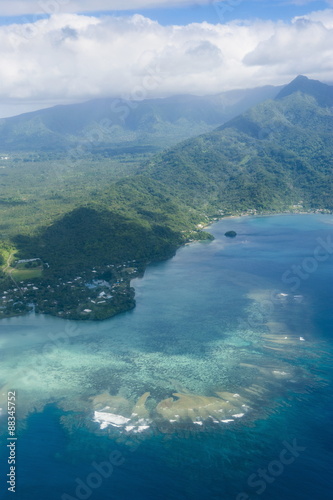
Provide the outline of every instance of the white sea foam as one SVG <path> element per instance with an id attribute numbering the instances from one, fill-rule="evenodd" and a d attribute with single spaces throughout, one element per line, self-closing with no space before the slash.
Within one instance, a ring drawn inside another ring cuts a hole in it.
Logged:
<path id="1" fill-rule="evenodd" d="M 150 426 L 148 425 L 142 425 L 144 426 L 140 426 L 134 431 L 137 433 L 143 432 L 144 431 L 150 428 Z"/>
<path id="2" fill-rule="evenodd" d="M 125 425 L 131 419 L 121 416 L 123 415 L 119 415 L 106 412 L 101 412 L 95 411 L 94 414 L 94 421 L 100 424 L 100 428 L 103 429 L 107 427 L 109 425 L 116 427 L 121 427 Z"/>
<path id="3" fill-rule="evenodd" d="M 125 429 L 126 432 L 131 432 L 134 428 L 135 430 L 135 426 L 131 425 L 133 426 L 126 426 Z"/>

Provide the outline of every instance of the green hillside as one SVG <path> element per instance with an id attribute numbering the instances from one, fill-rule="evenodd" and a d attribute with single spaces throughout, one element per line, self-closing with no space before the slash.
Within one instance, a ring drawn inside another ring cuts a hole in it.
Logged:
<path id="1" fill-rule="evenodd" d="M 175 250 L 185 239 L 184 235 L 189 233 L 189 228 L 194 225 L 199 217 L 195 210 L 191 210 L 165 190 L 161 184 L 148 178 L 137 177 L 115 183 L 99 196 L 98 202 L 89 201 L 85 206 L 76 208 L 46 227 L 42 227 L 30 235 L 19 234 L 12 239 L 22 258 L 36 256 L 49 264 L 49 268 L 45 270 L 45 275 L 52 276 L 70 275 L 83 269 L 120 263 L 131 260 L 145 264 L 150 261 L 165 259 L 171 256 Z"/>
<path id="2" fill-rule="evenodd" d="M 333 88 L 318 82 L 308 81 L 309 85 L 304 85 L 304 77 L 297 79 L 288 86 L 273 100 L 269 100 L 254 107 L 245 113 L 212 132 L 184 142 L 154 158 L 144 169 L 151 177 L 172 187 L 175 193 L 192 206 L 206 204 L 211 205 L 223 211 L 234 211 L 251 209 L 277 211 L 301 203 L 307 209 L 320 208 L 333 209 L 332 179 L 333 133 L 333 111 L 331 107 Z"/>

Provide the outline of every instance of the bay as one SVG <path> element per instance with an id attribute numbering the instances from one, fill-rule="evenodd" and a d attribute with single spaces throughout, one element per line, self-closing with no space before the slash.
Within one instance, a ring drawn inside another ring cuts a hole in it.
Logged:
<path id="1" fill-rule="evenodd" d="M 0 445 L 2 484 L 6 482 L 7 466 L 5 398 L 8 390 L 16 389 L 19 431 L 17 445 L 17 499 L 22 500 L 83 498 L 132 500 L 177 499 L 197 500 L 296 499 L 331 499 L 332 435 L 332 297 L 333 256 L 330 248 L 333 226 L 333 216 L 308 214 L 224 219 L 208 229 L 216 238 L 211 242 L 200 242 L 182 247 L 173 259 L 149 267 L 143 279 L 134 280 L 137 309 L 103 322 L 72 322 L 44 316 L 33 315 L 1 321 L 0 347 L 1 416 L 2 434 Z M 111 425 L 101 428 L 96 418 L 95 398 L 108 392 L 120 415 L 129 419 L 137 400 L 146 392 L 150 393 L 144 425 L 135 424 L 131 430 Z M 97 472 L 96 465 L 108 460 L 112 451 L 122 454 L 122 464 L 114 467 L 108 478 Z M 217 393 L 224 394 L 224 413 L 232 405 L 231 415 L 218 417 Z M 184 404 L 175 408 L 180 417 L 169 418 L 179 397 L 172 394 L 183 394 Z M 223 235 L 227 230 L 235 230 L 238 236 L 231 240 Z"/>

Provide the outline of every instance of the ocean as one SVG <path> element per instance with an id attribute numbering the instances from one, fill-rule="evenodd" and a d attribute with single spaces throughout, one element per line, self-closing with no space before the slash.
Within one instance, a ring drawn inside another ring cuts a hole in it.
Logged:
<path id="1" fill-rule="evenodd" d="M 134 310 L 102 322 L 76 322 L 34 314 L 0 321 L 0 344 L 0 427 L 0 497 L 21 500 L 185 500 L 327 500 L 332 498 L 333 435 L 332 428 L 333 225 L 333 215 L 299 214 L 224 219 L 206 229 L 215 236 L 214 241 L 196 242 L 180 248 L 173 259 L 149 266 L 143 278 L 133 280 L 137 304 Z M 15 393 L 16 415 L 15 437 L 8 434 L 7 394 Z M 8 491 L 10 467 L 8 460 L 11 451 L 15 461 L 15 493 Z M 231 229 L 237 232 L 236 238 L 228 238 L 223 234 Z"/>

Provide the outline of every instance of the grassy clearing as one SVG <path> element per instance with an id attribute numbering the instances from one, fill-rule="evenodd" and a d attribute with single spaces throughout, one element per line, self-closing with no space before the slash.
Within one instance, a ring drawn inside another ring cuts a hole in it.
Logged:
<path id="1" fill-rule="evenodd" d="M 22 281 L 29 280 L 42 277 L 43 271 L 42 265 L 31 269 L 21 268 L 16 268 L 12 267 L 12 264 L 15 259 L 16 248 L 7 245 L 0 248 L 0 250 L 2 257 L 3 263 L 0 269 L 5 275 L 10 276 L 13 280 L 18 281 Z"/>
<path id="2" fill-rule="evenodd" d="M 41 278 L 43 272 L 41 266 L 40 268 L 28 269 L 16 269 L 10 268 L 9 273 L 13 279 L 17 281 L 21 281 L 30 280 L 36 278 Z"/>

